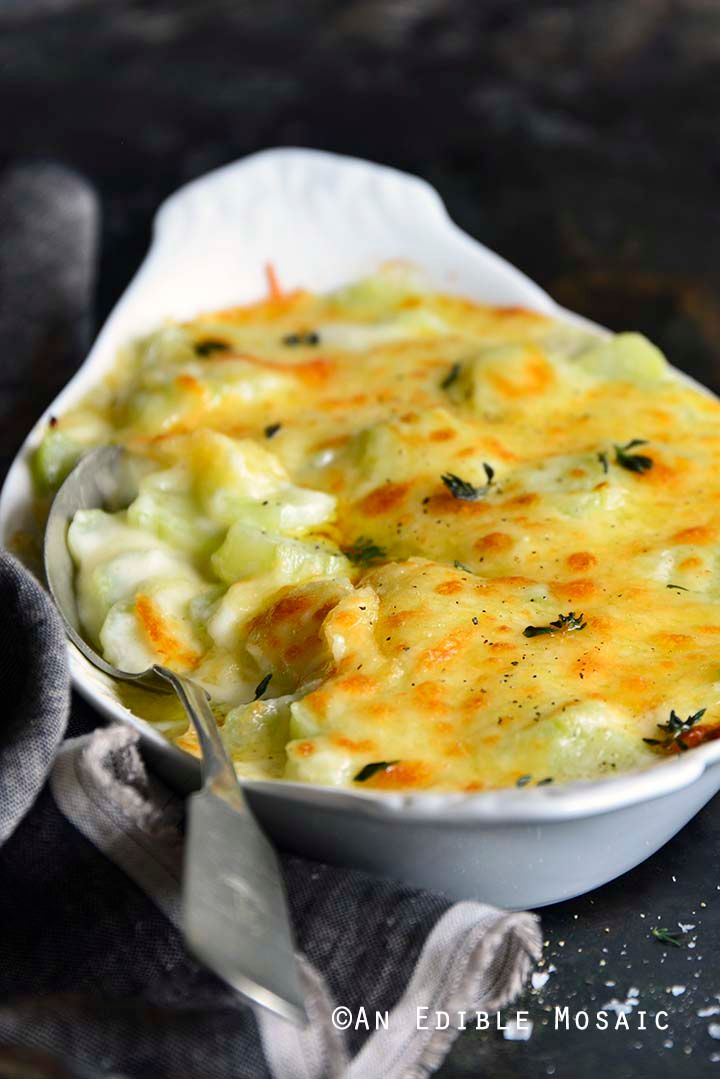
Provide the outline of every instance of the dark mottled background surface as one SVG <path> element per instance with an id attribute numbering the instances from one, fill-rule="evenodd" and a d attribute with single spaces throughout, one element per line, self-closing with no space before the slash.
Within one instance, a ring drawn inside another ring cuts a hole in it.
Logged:
<path id="1" fill-rule="evenodd" d="M 0 0 L 0 167 L 22 160 L 55 160 L 81 171 L 97 185 L 105 209 L 97 315 L 106 315 L 144 252 L 154 208 L 173 188 L 206 170 L 262 147 L 294 143 L 374 158 L 419 173 L 438 187 L 457 223 L 533 275 L 559 301 L 614 328 L 638 328 L 653 337 L 678 365 L 720 391 L 720 4 L 714 0 L 594 0 L 572 3 L 522 0 L 311 0 L 100 2 L 57 0 Z M 535 1023 L 531 1039 L 523 1044 L 471 1031 L 462 1036 L 439 1074 L 445 1079 L 533 1079 L 544 1076 L 626 1079 L 720 1074 L 720 1042 L 711 1033 L 720 994 L 720 811 L 711 805 L 658 855 L 634 872 L 592 895 L 543 912 L 550 979 L 522 1000 Z M 594 1011 L 610 1000 L 625 1002 L 632 990 L 631 1032 L 553 1032 L 550 1009 L 556 1004 Z M 23 407 L 6 399 L 0 453 L 6 459 L 53 388 L 48 380 Z M 649 935 L 650 925 L 675 927 L 692 924 L 680 948 L 663 947 Z M 669 1009 L 670 1031 L 638 1030 L 637 1012 Z M 62 382 L 68 373 L 57 364 L 52 377 Z M 13 357 L 0 356 L 0 376 Z"/>

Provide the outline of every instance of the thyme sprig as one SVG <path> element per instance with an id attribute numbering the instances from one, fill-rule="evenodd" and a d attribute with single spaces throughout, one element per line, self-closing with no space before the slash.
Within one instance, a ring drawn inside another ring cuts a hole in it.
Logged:
<path id="1" fill-rule="evenodd" d="M 197 355 L 202 357 L 206 357 L 216 352 L 228 351 L 231 345 L 226 341 L 219 339 L 210 338 L 196 342 L 194 346 L 194 350 Z"/>
<path id="2" fill-rule="evenodd" d="M 667 722 L 662 724 L 657 724 L 658 729 L 664 733 L 662 738 L 642 738 L 645 743 L 652 746 L 657 746 L 666 749 L 676 746 L 682 751 L 690 748 L 683 740 L 683 736 L 689 732 L 705 713 L 707 709 L 703 708 L 683 720 L 673 709 Z"/>
<path id="3" fill-rule="evenodd" d="M 516 781 L 515 786 L 519 788 L 526 787 L 533 779 L 533 774 L 522 774 Z M 537 781 L 535 785 L 538 787 L 545 786 L 552 784 L 554 781 L 553 777 L 548 776 Z"/>
<path id="4" fill-rule="evenodd" d="M 267 689 L 273 677 L 272 673 L 267 673 L 257 686 L 255 690 L 254 698 L 255 702 L 261 698 Z"/>
<path id="5" fill-rule="evenodd" d="M 383 560 L 387 557 L 386 549 L 376 544 L 372 539 L 362 536 L 356 539 L 352 545 L 342 548 L 344 555 L 352 562 L 357 565 L 370 565 Z"/>
<path id="6" fill-rule="evenodd" d="M 317 346 L 320 342 L 320 337 L 318 333 L 314 331 L 310 331 L 302 333 L 292 333 L 285 335 L 282 339 L 282 344 L 288 347 L 295 347 L 303 345 L 310 346 Z"/>
<path id="7" fill-rule="evenodd" d="M 639 446 L 647 445 L 647 440 L 639 439 L 634 439 L 623 446 L 614 445 L 616 458 L 616 463 L 627 470 L 638 474 L 642 474 L 651 469 L 654 463 L 651 457 L 641 454 L 628 453 L 628 451 Z"/>
<path id="8" fill-rule="evenodd" d="M 661 927 L 652 927 L 651 934 L 659 943 L 668 944 L 677 947 L 681 947 L 683 934 Z"/>
<path id="9" fill-rule="evenodd" d="M 371 778 L 380 771 L 384 771 L 393 765 L 399 763 L 398 759 L 391 761 L 382 761 L 372 762 L 364 766 L 353 778 L 353 782 L 364 782 Z"/>
<path id="10" fill-rule="evenodd" d="M 447 390 L 456 382 L 460 375 L 462 370 L 462 364 L 459 362 L 455 362 L 452 366 L 447 374 L 440 383 L 440 389 Z"/>
<path id="11" fill-rule="evenodd" d="M 450 492 L 454 498 L 465 501 L 476 501 L 487 494 L 493 482 L 495 471 L 488 463 L 483 462 L 483 466 L 487 479 L 486 485 L 476 486 L 452 473 L 444 473 L 441 477 L 442 482 Z"/>
<path id="12" fill-rule="evenodd" d="M 523 632 L 524 636 L 530 638 L 542 635 L 558 633 L 559 632 L 569 632 L 582 630 L 586 627 L 587 623 L 583 621 L 583 613 L 577 614 L 571 611 L 566 615 L 560 614 L 557 619 L 546 626 L 527 626 Z"/>

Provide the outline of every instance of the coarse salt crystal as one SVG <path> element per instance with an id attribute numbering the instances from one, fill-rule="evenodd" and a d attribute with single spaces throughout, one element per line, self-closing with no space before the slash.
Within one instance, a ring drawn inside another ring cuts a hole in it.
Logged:
<path id="1" fill-rule="evenodd" d="M 606 1003 L 602 1007 L 602 1011 L 614 1011 L 616 1015 L 626 1015 L 631 1013 L 633 1008 L 638 1004 L 638 999 L 630 997 L 624 1002 L 614 999 Z"/>
<path id="2" fill-rule="evenodd" d="M 503 1033 L 505 1040 L 516 1041 L 525 1041 L 529 1040 L 532 1034 L 533 1024 L 531 1020 L 527 1019 L 521 1024 L 516 1020 L 508 1020 Z"/>

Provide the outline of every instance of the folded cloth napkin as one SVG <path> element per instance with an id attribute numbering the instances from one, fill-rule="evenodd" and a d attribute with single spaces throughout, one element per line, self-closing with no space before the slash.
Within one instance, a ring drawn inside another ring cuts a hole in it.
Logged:
<path id="1" fill-rule="evenodd" d="M 0 653 L 5 709 L 0 740 L 0 944 L 0 1075 L 164 1079 L 420 1079 L 440 1064 L 454 1037 L 458 1011 L 497 1011 L 517 994 L 541 948 L 537 919 L 532 914 L 508 914 L 474 902 L 456 903 L 395 883 L 293 857 L 281 858 L 308 995 L 309 1026 L 302 1031 L 260 1009 L 255 1011 L 188 955 L 179 932 L 179 873 L 182 856 L 182 801 L 145 771 L 134 731 L 120 725 L 66 742 L 53 767 L 49 785 L 37 797 L 62 737 L 68 713 L 69 679 L 62 625 L 42 589 L 13 558 L 0 556 Z M 53 227 L 53 172 L 50 184 L 36 186 L 33 213 L 43 213 L 42 234 L 61 236 Z M 448 1012 L 451 1022 L 447 1030 L 417 1021 L 417 1006 Z M 36 260 L 50 291 L 59 294 L 51 275 L 63 259 Z M 18 265 L 23 259 L 22 230 L 15 219 L 13 242 Z M 74 212 L 94 213 L 92 198 L 74 202 Z M 377 1014 L 388 1013 L 387 1029 L 369 1030 Z M 67 215 L 67 183 L 56 213 Z"/>
<path id="2" fill-rule="evenodd" d="M 496 1013 L 518 993 L 540 949 L 537 917 L 524 913 L 506 913 L 476 902 L 455 903 L 395 883 L 293 857 L 281 858 L 302 960 L 309 1024 L 303 1031 L 263 1009 L 254 1009 L 257 1030 L 240 1014 L 250 1012 L 235 993 L 218 982 L 198 1000 L 198 1010 L 211 1004 L 238 1012 L 238 1027 L 220 1054 L 203 1050 L 200 1076 L 269 1076 L 286 1079 L 422 1079 L 440 1064 L 455 1036 L 459 1011 Z M 182 801 L 144 770 L 134 730 L 119 724 L 65 743 L 52 772 L 49 786 L 58 809 L 83 835 L 117 865 L 149 896 L 174 926 L 180 925 L 180 877 L 182 857 Z M 158 1030 L 153 1075 L 181 1075 L 184 1044 L 168 1045 Z M 82 1034 L 108 1055 L 116 1028 L 111 1006 L 105 1002 L 102 1015 Z M 449 1029 L 438 1029 L 432 1018 L 418 1022 L 418 1007 L 447 1012 L 451 1018 Z M 123 1053 L 120 1036 L 117 1065 L 134 1075 L 135 1060 Z M 387 1029 L 367 1031 L 363 1017 L 374 1028 L 376 1014 L 387 1014 Z M 351 1015 L 354 1020 L 345 1034 L 339 1029 Z M 142 1052 L 152 1051 L 153 1030 Z M 147 1040 L 135 1031 L 136 1044 Z"/>

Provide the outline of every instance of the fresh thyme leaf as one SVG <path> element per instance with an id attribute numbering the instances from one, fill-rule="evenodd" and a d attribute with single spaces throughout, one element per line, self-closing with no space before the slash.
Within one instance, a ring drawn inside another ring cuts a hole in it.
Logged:
<path id="1" fill-rule="evenodd" d="M 469 482 L 463 480 L 455 474 L 449 473 L 445 473 L 441 477 L 443 483 L 450 492 L 454 498 L 467 501 L 474 501 L 481 497 L 481 488 L 475 486 Z"/>
<path id="2" fill-rule="evenodd" d="M 532 778 L 532 774 L 524 774 L 519 777 L 516 781 L 516 787 L 524 787 L 530 782 Z"/>
<path id="3" fill-rule="evenodd" d="M 373 762 L 366 765 L 354 776 L 354 782 L 365 782 L 379 772 L 385 770 L 391 766 L 400 763 L 396 760 L 391 761 L 383 761 Z"/>
<path id="4" fill-rule="evenodd" d="M 282 424 L 278 422 L 269 425 L 264 428 L 264 433 L 265 437 L 269 439 L 273 437 L 281 428 Z"/>
<path id="5" fill-rule="evenodd" d="M 609 470 L 608 456 L 606 452 L 601 452 L 597 455 L 599 461 L 603 468 L 604 473 L 607 474 Z"/>
<path id="6" fill-rule="evenodd" d="M 442 380 L 440 383 L 440 388 L 444 390 L 448 389 L 456 382 L 460 375 L 462 370 L 462 364 L 459 362 L 455 362 L 450 369 L 447 375 Z"/>
<path id="7" fill-rule="evenodd" d="M 310 346 L 314 346 L 320 344 L 320 337 L 318 333 L 314 331 L 300 333 L 290 333 L 282 338 L 282 344 L 289 347 L 295 347 L 303 345 Z"/>
<path id="8" fill-rule="evenodd" d="M 526 637 L 531 638 L 537 636 L 550 634 L 556 631 L 549 625 L 544 627 L 528 626 L 524 629 L 523 634 Z"/>
<path id="9" fill-rule="evenodd" d="M 657 940 L 662 943 L 671 945 L 677 947 L 681 947 L 683 934 L 660 927 L 655 927 L 651 929 L 651 935 Z"/>
<path id="10" fill-rule="evenodd" d="M 553 783 L 554 781 L 553 777 L 546 777 L 538 781 L 537 786 L 543 786 L 548 785 Z"/>
<path id="11" fill-rule="evenodd" d="M 465 564 L 458 560 L 454 560 L 454 568 L 461 570 L 468 573 L 472 574 L 473 571 Z"/>
<path id="12" fill-rule="evenodd" d="M 266 691 L 273 676 L 272 673 L 268 673 L 260 682 L 257 686 L 255 690 L 254 700 L 260 699 Z"/>
<path id="13" fill-rule="evenodd" d="M 624 446 L 624 449 L 627 450 L 635 448 L 642 445 L 647 445 L 648 441 L 644 439 L 633 439 Z"/>
<path id="14" fill-rule="evenodd" d="M 441 480 L 454 498 L 465 501 L 475 501 L 485 496 L 493 482 L 494 470 L 488 463 L 482 462 L 487 479 L 485 486 L 476 486 L 452 473 L 446 473 L 441 476 Z"/>
<path id="15" fill-rule="evenodd" d="M 573 612 L 570 612 L 566 615 L 559 614 L 558 619 L 545 626 L 527 626 L 523 632 L 524 636 L 530 638 L 537 636 L 562 632 L 569 632 L 581 630 L 585 628 L 587 623 L 583 621 L 583 613 L 577 615 Z"/>
<path id="16" fill-rule="evenodd" d="M 228 342 L 218 339 L 206 339 L 195 343 L 194 347 L 195 353 L 199 356 L 205 357 L 210 355 L 215 352 L 227 351 L 231 348 Z"/>
<path id="17" fill-rule="evenodd" d="M 683 591 L 691 591 L 686 587 L 682 586 L 672 583 L 666 584 L 666 588 L 671 589 L 675 589 Z"/>
<path id="18" fill-rule="evenodd" d="M 684 743 L 683 738 L 702 717 L 707 710 L 703 708 L 683 720 L 673 709 L 667 722 L 662 724 L 657 724 L 658 729 L 662 732 L 662 738 L 643 738 L 644 742 L 649 745 L 658 746 L 665 750 L 677 746 L 682 752 L 691 747 Z"/>
<path id="19" fill-rule="evenodd" d="M 386 550 L 378 545 L 371 539 L 361 536 L 351 545 L 342 549 L 346 557 L 352 562 L 357 565 L 369 565 L 382 560 L 386 558 Z"/>
<path id="20" fill-rule="evenodd" d="M 651 457 L 641 454 L 634 454 L 626 452 L 636 447 L 647 444 L 646 440 L 638 439 L 633 439 L 624 446 L 614 445 L 616 457 L 616 463 L 627 470 L 638 474 L 642 474 L 652 468 L 654 463 Z"/>

